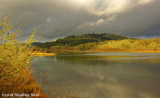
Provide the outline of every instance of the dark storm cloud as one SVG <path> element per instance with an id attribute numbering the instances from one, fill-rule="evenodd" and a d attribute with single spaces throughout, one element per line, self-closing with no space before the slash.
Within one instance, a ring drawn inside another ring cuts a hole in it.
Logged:
<path id="1" fill-rule="evenodd" d="M 141 37 L 147 37 L 160 36 L 159 32 L 160 24 L 159 22 L 160 18 L 160 0 L 0 0 L 0 9 L 1 13 L 3 12 L 7 12 L 14 15 L 16 19 L 24 19 L 24 32 L 30 32 L 36 25 L 38 28 L 39 36 L 42 37 L 41 41 L 45 41 L 54 40 L 55 38 L 75 34 L 75 35 L 79 34 L 90 33 L 94 32 L 95 33 L 116 33 L 129 36 Z"/>

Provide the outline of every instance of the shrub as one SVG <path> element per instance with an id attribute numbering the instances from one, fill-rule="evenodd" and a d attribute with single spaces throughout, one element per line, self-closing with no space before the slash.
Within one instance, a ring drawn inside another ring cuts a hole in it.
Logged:
<path id="1" fill-rule="evenodd" d="M 12 17 L 7 15 L 4 15 L 0 20 L 0 94 L 3 93 L 29 93 L 30 90 L 32 92 L 37 90 L 33 90 L 33 88 L 26 88 L 28 89 L 24 88 L 28 86 L 25 85 L 31 84 L 31 80 L 33 81 L 30 74 L 31 72 L 30 66 L 33 58 L 33 55 L 30 53 L 33 52 L 34 47 L 30 44 L 35 41 L 34 38 L 36 32 L 36 28 L 33 32 L 32 35 L 30 35 L 26 41 L 23 41 L 23 39 L 21 39 L 22 27 L 21 23 L 15 23 Z"/>

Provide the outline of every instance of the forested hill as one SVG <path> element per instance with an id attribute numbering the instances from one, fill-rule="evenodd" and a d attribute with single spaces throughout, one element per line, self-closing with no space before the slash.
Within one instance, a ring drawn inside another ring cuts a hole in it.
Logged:
<path id="1" fill-rule="evenodd" d="M 82 44 L 94 42 L 100 42 L 108 40 L 118 40 L 127 39 L 131 39 L 129 38 L 121 35 L 113 34 L 106 33 L 100 34 L 96 34 L 92 33 L 94 34 L 85 34 L 78 36 L 73 35 L 63 38 L 58 39 L 55 41 L 43 43 L 39 45 L 38 46 L 38 47 L 43 48 L 51 48 L 53 46 L 67 46 L 71 47 L 76 46 Z"/>

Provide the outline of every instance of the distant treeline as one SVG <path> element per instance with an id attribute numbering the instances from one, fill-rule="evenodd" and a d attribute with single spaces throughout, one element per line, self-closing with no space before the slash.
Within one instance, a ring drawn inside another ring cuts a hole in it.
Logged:
<path id="1" fill-rule="evenodd" d="M 73 35 L 63 38 L 58 39 L 55 41 L 43 43 L 38 45 L 38 47 L 43 48 L 49 48 L 47 49 L 52 48 L 58 49 L 56 48 L 61 49 L 61 48 L 64 49 L 69 48 L 69 49 L 82 44 L 96 42 L 102 42 L 108 40 L 118 40 L 127 39 L 131 39 L 129 38 L 121 35 L 113 34 L 105 33 L 101 34 L 97 34 L 91 33 L 93 34 L 85 34 L 78 36 Z"/>
<path id="2" fill-rule="evenodd" d="M 92 51 L 99 51 L 116 50 L 125 50 L 142 51 L 156 51 L 160 50 L 160 39 L 141 39 L 129 38 L 124 36 L 113 34 L 106 33 L 100 34 L 96 34 L 92 33 L 94 34 L 85 34 L 78 36 L 73 35 L 63 38 L 55 40 L 57 41 L 43 43 L 38 45 L 38 47 L 42 48 L 55 49 L 63 49 L 78 50 L 87 51 L 85 50 Z"/>

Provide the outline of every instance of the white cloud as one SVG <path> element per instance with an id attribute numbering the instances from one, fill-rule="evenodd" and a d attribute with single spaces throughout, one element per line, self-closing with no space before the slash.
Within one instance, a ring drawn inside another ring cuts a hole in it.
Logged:
<path id="1" fill-rule="evenodd" d="M 116 15 L 113 15 L 109 17 L 108 20 L 109 21 L 113 21 L 116 17 Z"/>
<path id="2" fill-rule="evenodd" d="M 129 7 L 130 1 L 128 0 L 105 0 L 101 2 L 100 6 L 96 5 L 99 3 L 96 3 L 100 1 L 96 0 L 96 1 L 91 3 L 94 3 L 92 5 L 88 7 L 88 11 L 91 13 L 99 16 L 104 15 L 108 15 L 116 13 L 122 12 L 128 9 Z"/>
<path id="3" fill-rule="evenodd" d="M 96 26 L 94 25 L 98 26 L 102 24 L 105 20 L 104 19 L 100 19 L 95 22 L 90 23 L 90 26 Z"/>
<path id="4" fill-rule="evenodd" d="M 87 6 L 86 9 L 89 13 L 99 16 L 105 16 L 103 15 L 110 17 L 109 19 L 108 17 L 108 21 L 111 21 L 115 19 L 117 15 L 117 14 L 125 12 L 130 10 L 138 6 L 148 4 L 154 1 L 155 0 L 101 0 L 101 3 L 99 7 L 98 4 L 98 2 L 100 2 L 99 0 L 91 0 L 95 2 L 89 2 L 93 4 L 90 4 L 90 6 Z"/>
<path id="5" fill-rule="evenodd" d="M 139 0 L 138 3 L 139 4 L 145 5 L 143 4 L 148 4 L 154 1 L 155 0 Z"/>

